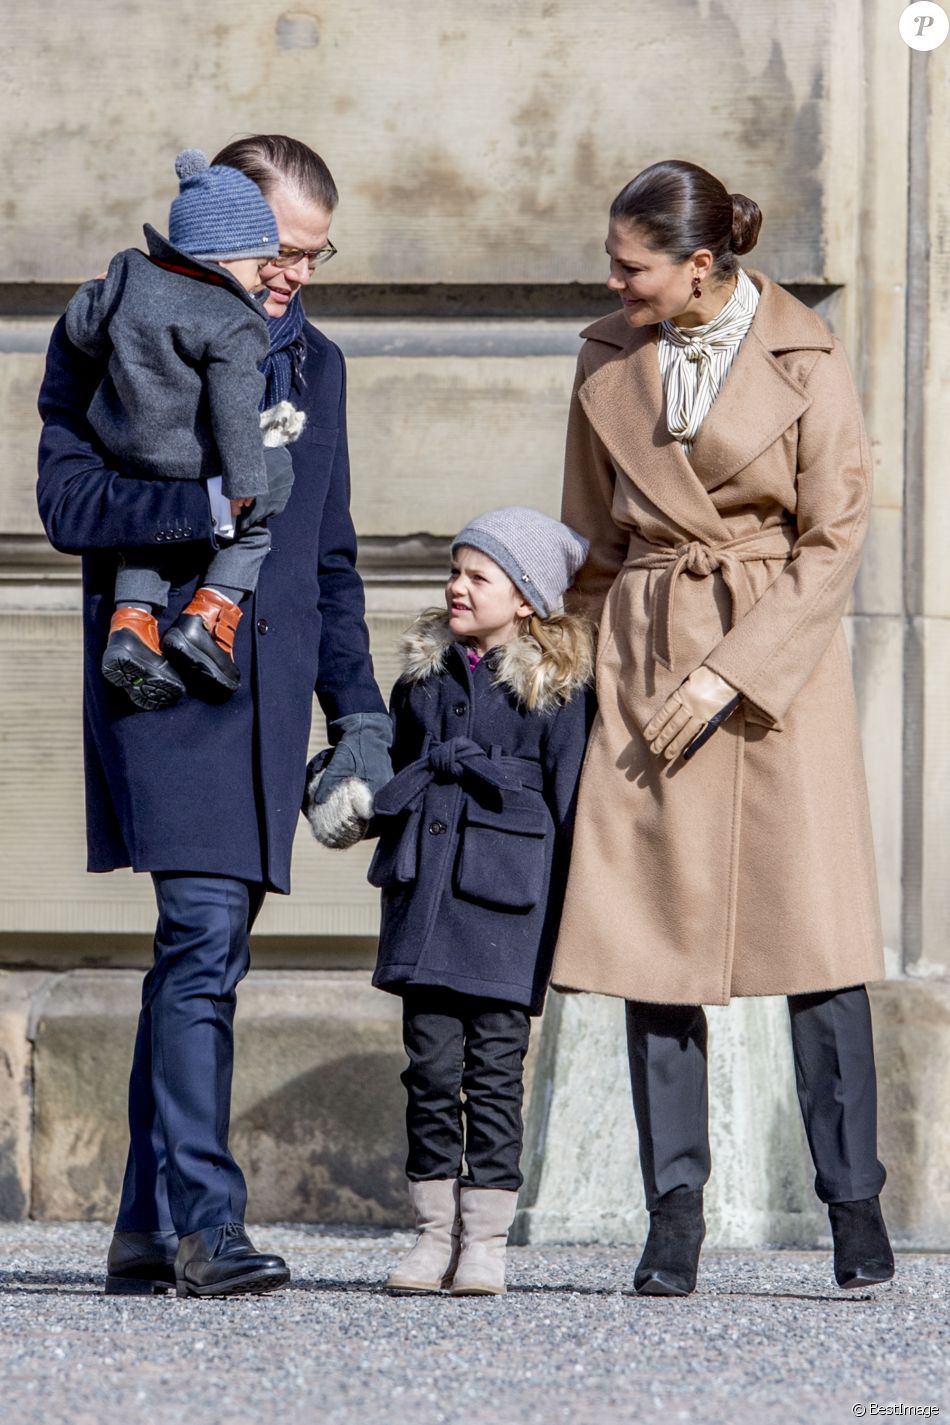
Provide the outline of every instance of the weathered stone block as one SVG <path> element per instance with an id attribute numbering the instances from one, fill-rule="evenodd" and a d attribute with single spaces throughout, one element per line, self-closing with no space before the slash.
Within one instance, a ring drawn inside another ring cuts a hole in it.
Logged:
<path id="1" fill-rule="evenodd" d="M 49 976 L 28 972 L 0 972 L 0 1220 L 19 1220 L 29 1216 L 31 1187 L 30 1154 L 32 1127 L 32 1047 L 30 1041 L 30 1019 L 35 999 L 49 981 Z"/>
<path id="2" fill-rule="evenodd" d="M 232 1146 L 248 1177 L 252 1217 L 401 1225 L 407 1216 L 402 1180 L 404 1158 L 400 1074 L 403 1063 L 398 1000 L 369 987 L 365 974 L 252 974 L 241 987 L 237 1014 Z M 127 1146 L 126 1094 L 141 980 L 135 972 L 77 972 L 64 977 L 48 999 L 37 1026 L 35 1058 L 34 1215 L 49 1218 L 109 1218 L 115 1211 Z"/>
<path id="3" fill-rule="evenodd" d="M 296 1220 L 384 1226 L 408 1226 L 409 1208 L 405 1185 L 405 1099 L 399 1076 L 404 1066 L 400 999 L 372 988 L 366 973 L 253 972 L 239 989 L 231 1144 L 249 1184 L 249 1215 L 256 1220 Z M 48 998 L 37 1023 L 34 1071 L 33 1215 L 44 1218 L 110 1218 L 115 1211 L 127 1149 L 126 1092 L 142 978 L 134 971 L 75 972 L 61 978 Z M 530 1094 L 534 1054 L 530 1054 L 525 1084 Z"/>
<path id="4" fill-rule="evenodd" d="M 42 534 L 42 527 L 36 507 L 36 459 L 40 425 L 37 409 L 37 397 L 44 370 L 44 357 L 37 353 L 0 354 L 0 443 L 3 477 L 0 481 L 0 535 Z"/>
<path id="5" fill-rule="evenodd" d="M 0 713 L 5 733 L 0 742 L 0 784 L 4 789 L 6 815 L 0 824 L 0 932 L 150 933 L 154 926 L 154 902 L 150 878 L 120 871 L 110 875 L 86 875 L 82 776 L 81 637 L 79 615 L 64 613 L 37 614 L 9 613 L 0 618 Z M 344 855 L 318 846 L 301 818 L 295 856 L 293 897 L 270 897 L 259 925 L 262 933 L 374 936 L 378 928 L 378 895 L 364 880 L 372 846 L 358 846 Z M 396 643 L 410 615 L 369 615 L 369 625 L 378 678 L 387 691 L 396 674 Z M 312 746 L 326 745 L 324 721 L 315 708 Z"/>
<path id="6" fill-rule="evenodd" d="M 575 364 L 573 355 L 543 357 L 365 357 L 349 362 L 354 521 L 360 534 L 410 534 L 421 529 L 451 537 L 477 512 L 516 501 L 555 515 L 559 513 L 566 420 Z"/>
<path id="7" fill-rule="evenodd" d="M 909 802 L 904 811 L 919 837 L 920 905 L 920 954 L 914 960 L 915 972 L 925 976 L 950 974 L 950 877 L 948 873 L 947 849 L 950 838 L 950 740 L 948 736 L 948 693 L 950 689 L 950 620 L 943 616 L 914 619 L 914 633 L 919 642 L 920 657 L 914 668 L 919 680 L 913 690 L 918 698 L 918 720 L 904 731 L 910 757 L 919 758 L 920 803 Z"/>
<path id="8" fill-rule="evenodd" d="M 383 354 L 383 343 L 367 343 L 358 323 L 327 324 L 348 357 L 348 428 L 353 479 L 352 513 L 360 535 L 405 535 L 423 530 L 450 537 L 477 511 L 510 502 L 515 481 L 518 501 L 558 514 L 567 412 L 582 321 L 576 321 L 555 345 L 556 354 L 506 353 L 504 340 L 486 335 L 483 345 L 498 355 L 474 354 L 482 348 L 474 342 L 471 354 L 445 354 L 434 339 L 411 349 L 414 354 Z M 45 364 L 42 355 L 14 352 L 0 356 L 0 440 L 5 478 L 0 483 L 0 535 L 43 535 L 36 507 L 36 452 L 40 431 L 36 402 Z M 363 354 L 350 355 L 350 344 Z"/>
<path id="9" fill-rule="evenodd" d="M 115 249 L 138 241 L 144 219 L 163 227 L 174 188 L 175 149 L 197 142 L 211 154 L 238 130 L 292 133 L 320 148 L 342 187 L 332 280 L 348 282 L 520 282 L 598 280 L 604 275 L 602 245 L 609 202 L 624 181 L 655 158 L 686 153 L 759 201 L 767 215 L 760 261 L 782 278 L 847 280 L 853 259 L 851 228 L 858 163 L 861 66 L 853 61 L 860 18 L 852 0 L 832 0 L 817 23 L 809 10 L 788 13 L 777 43 L 773 6 L 761 0 L 731 0 L 672 17 L 665 0 L 641 0 L 634 24 L 618 25 L 614 7 L 566 0 L 447 8 L 440 0 L 357 0 L 311 13 L 287 10 L 281 0 L 236 0 L 196 8 L 175 0 L 149 12 L 101 0 L 92 25 L 84 8 L 59 9 L 38 53 L 32 14 L 15 8 L 7 19 L 2 75 L 5 93 L 22 93 L 24 56 L 33 56 L 29 85 L 45 102 L 17 107 L 19 182 L 2 215 L 18 236 L 2 242 L 1 280 L 79 280 L 99 271 Z M 669 75 L 687 73 L 696 102 L 668 103 Z M 385 62 L 367 62 L 366 36 L 386 27 Z M 68 96 L 83 94 L 82 122 L 77 122 Z M 149 100 L 141 102 L 139 75 L 148 72 Z M 604 120 L 614 98 L 623 119 Z M 190 36 L 184 59 L 179 35 Z"/>
<path id="10" fill-rule="evenodd" d="M 847 621 L 867 780 L 877 867 L 883 933 L 889 974 L 901 973 L 902 923 L 902 846 L 904 771 L 902 684 L 903 656 L 903 620 L 898 616 L 855 616 Z"/>
<path id="11" fill-rule="evenodd" d="M 627 1064 L 623 1003 L 602 996 L 565 996 L 545 1027 L 551 1039 L 540 1047 L 539 1065 L 546 1092 L 532 1101 L 527 1180 L 518 1226 L 520 1241 L 642 1242 L 647 1228 Z M 714 1169 L 705 1195 L 709 1246 L 732 1247 L 777 1243 L 810 1247 L 821 1231 L 821 1212 L 809 1185 L 813 1176 L 799 1116 L 784 999 L 736 1000 L 730 1006 L 707 1009 L 710 1027 L 710 1136 Z"/>
<path id="12" fill-rule="evenodd" d="M 872 987 L 871 996 L 879 1087 L 879 1152 L 889 1175 L 882 1199 L 888 1225 L 896 1245 L 917 1250 L 946 1250 L 950 1239 L 950 981 L 899 980 Z"/>
<path id="13" fill-rule="evenodd" d="M 37 1019 L 34 1044 L 34 1133 L 32 1149 L 33 1215 L 42 1219 L 109 1218 L 115 1211 L 127 1147 L 126 1100 L 141 977 L 132 972 L 67 973 L 54 988 Z"/>
<path id="14" fill-rule="evenodd" d="M 903 608 L 902 563 L 903 517 L 900 509 L 874 503 L 869 530 L 851 604 L 855 612 L 865 615 L 898 615 Z"/>

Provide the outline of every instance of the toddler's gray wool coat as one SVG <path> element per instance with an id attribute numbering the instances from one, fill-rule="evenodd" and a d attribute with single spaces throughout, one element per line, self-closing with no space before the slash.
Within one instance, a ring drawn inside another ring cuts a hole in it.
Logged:
<path id="1" fill-rule="evenodd" d="M 87 410 L 88 421 L 122 473 L 142 477 L 197 480 L 219 475 L 227 498 L 250 498 L 266 493 L 267 481 L 259 416 L 266 383 L 258 367 L 268 353 L 267 324 L 260 304 L 222 267 L 183 255 L 147 224 L 144 229 L 150 256 L 131 248 L 114 256 L 106 277 L 85 283 L 70 301 L 66 314 L 67 333 L 74 345 L 108 366 Z"/>

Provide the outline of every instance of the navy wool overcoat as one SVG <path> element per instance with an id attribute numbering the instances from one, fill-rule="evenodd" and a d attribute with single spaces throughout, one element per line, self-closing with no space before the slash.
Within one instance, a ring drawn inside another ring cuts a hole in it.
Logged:
<path id="1" fill-rule="evenodd" d="M 394 724 L 394 779 L 377 795 L 371 831 L 380 835 L 368 876 L 382 891 L 381 931 L 374 984 L 397 994 L 409 986 L 435 986 L 523 1005 L 536 1015 L 542 1009 L 556 938 L 570 849 L 576 789 L 594 709 L 593 693 L 579 678 L 568 701 L 529 712 L 523 701 L 525 675 L 540 651 L 529 636 L 492 651 L 471 670 L 464 647 L 453 641 L 444 616 L 422 616 L 404 642 L 408 666 L 393 689 L 390 709 Z"/>
<path id="2" fill-rule="evenodd" d="M 350 485 L 345 420 L 345 369 L 341 351 L 315 328 L 306 325 L 306 354 L 290 399 L 308 415 L 304 432 L 291 449 L 296 482 L 286 509 L 271 521 L 272 543 L 255 595 L 246 603 L 233 648 L 242 683 L 230 700 L 217 706 L 187 695 L 171 710 L 141 712 L 104 680 L 99 669 L 111 618 L 119 547 L 153 546 L 167 554 L 172 590 L 162 632 L 190 599 L 212 555 L 212 524 L 205 486 L 192 480 L 135 479 L 114 469 L 84 417 L 103 369 L 70 343 L 61 320 L 53 331 L 39 403 L 44 424 L 39 457 L 38 507 L 49 538 L 59 551 L 83 555 L 84 713 L 88 870 L 102 872 L 130 865 L 136 870 L 225 875 L 261 883 L 271 891 L 289 892 L 292 840 L 303 794 L 314 691 L 329 720 L 351 713 L 386 711 L 372 669 L 349 502 Z"/>

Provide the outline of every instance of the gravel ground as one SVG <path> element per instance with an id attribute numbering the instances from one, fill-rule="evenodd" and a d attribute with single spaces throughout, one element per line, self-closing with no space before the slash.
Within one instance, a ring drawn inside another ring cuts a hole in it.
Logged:
<path id="1" fill-rule="evenodd" d="M 253 1233 L 260 1246 L 286 1255 L 295 1275 L 290 1287 L 275 1295 L 219 1301 L 103 1297 L 101 1290 L 109 1230 L 98 1224 L 0 1225 L 0 1420 L 5 1425 L 154 1425 L 271 1425 L 443 1425 L 601 1425 L 648 1420 L 761 1424 L 769 1418 L 807 1425 L 901 1416 L 917 1405 L 950 1419 L 950 1325 L 948 1321 L 948 1256 L 901 1255 L 895 1282 L 862 1295 L 837 1291 L 826 1254 L 797 1252 L 709 1252 L 704 1255 L 699 1289 L 689 1300 L 640 1299 L 628 1294 L 637 1254 L 633 1249 L 531 1247 L 510 1249 L 509 1295 L 499 1299 L 389 1298 L 378 1283 L 410 1238 L 406 1233 L 272 1226 Z"/>

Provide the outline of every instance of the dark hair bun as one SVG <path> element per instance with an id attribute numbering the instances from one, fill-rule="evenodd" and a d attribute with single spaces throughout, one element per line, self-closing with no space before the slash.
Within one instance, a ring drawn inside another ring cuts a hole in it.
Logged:
<path id="1" fill-rule="evenodd" d="M 739 255 L 746 253 L 756 246 L 762 222 L 762 212 L 755 202 L 742 194 L 736 193 L 730 195 L 732 207 L 732 233 L 730 245 L 732 251 Z"/>

